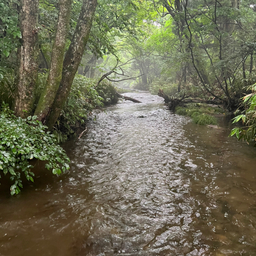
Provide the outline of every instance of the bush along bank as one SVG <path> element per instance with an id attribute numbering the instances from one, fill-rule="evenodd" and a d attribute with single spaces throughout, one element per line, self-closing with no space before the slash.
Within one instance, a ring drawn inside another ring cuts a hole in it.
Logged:
<path id="1" fill-rule="evenodd" d="M 10 109 L 8 104 L 3 103 L 0 107 L 0 179 L 2 174 L 11 180 L 10 194 L 13 195 L 20 193 L 23 186 L 22 181 L 24 178 L 32 182 L 34 176 L 32 160 L 40 160 L 44 164 L 46 169 L 50 170 L 53 174 L 58 175 L 69 169 L 69 159 L 64 150 L 59 144 L 60 143 L 76 135 L 78 131 L 85 128 L 86 121 L 91 114 L 93 109 L 116 103 L 118 99 L 116 93 L 115 88 L 109 83 L 102 82 L 99 86 L 96 87 L 97 81 L 83 76 L 77 75 L 74 80 L 70 95 L 54 128 L 53 133 L 47 130 L 49 129 L 38 121 L 36 116 L 29 116 L 27 119 L 17 118 Z M 38 86 L 38 94 L 43 86 L 44 79 L 42 79 L 42 86 Z"/>
<path id="2" fill-rule="evenodd" d="M 52 171 L 53 174 L 58 175 L 69 169 L 69 159 L 65 152 L 57 142 L 56 137 L 48 131 L 46 126 L 42 125 L 42 123 L 36 120 L 37 116 L 29 116 L 27 119 L 17 118 L 6 104 L 2 104 L 0 115 L 0 179 L 2 175 L 8 176 L 12 183 L 10 190 L 11 195 L 18 194 L 23 186 L 22 183 L 22 178 L 24 177 L 29 181 L 33 181 L 34 174 L 32 170 L 31 160 L 34 159 L 40 160 L 46 162 L 45 168 Z"/>
<path id="3" fill-rule="evenodd" d="M 210 105 L 201 103 L 190 103 L 183 107 L 177 107 L 175 113 L 179 115 L 182 115 L 191 117 L 194 123 L 201 125 L 217 125 L 217 120 L 216 116 L 220 115 L 225 113 L 223 109 L 219 107 L 218 106 L 214 107 Z"/>
<path id="4" fill-rule="evenodd" d="M 54 134 L 56 135 L 59 142 L 64 142 L 64 141 L 77 135 L 78 132 L 85 129 L 87 119 L 92 115 L 92 110 L 113 104 L 116 104 L 118 100 L 115 89 L 113 85 L 107 81 L 103 81 L 96 87 L 97 80 L 88 78 L 81 75 L 77 75 L 74 80 L 72 87 L 71 92 L 58 120 L 54 127 Z"/>
<path id="5" fill-rule="evenodd" d="M 236 115 L 237 116 L 233 119 L 233 123 L 240 123 L 240 126 L 238 127 L 233 128 L 230 134 L 230 136 L 236 136 L 238 140 L 242 140 L 247 142 L 249 144 L 256 146 L 256 83 L 251 86 L 247 89 L 251 92 L 249 93 L 243 97 L 242 110 L 237 110 Z"/>

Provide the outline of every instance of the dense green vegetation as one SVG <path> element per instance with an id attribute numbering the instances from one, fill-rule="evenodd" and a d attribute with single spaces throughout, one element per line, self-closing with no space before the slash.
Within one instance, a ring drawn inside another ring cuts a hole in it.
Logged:
<path id="1" fill-rule="evenodd" d="M 243 140 L 249 143 L 252 142 L 255 146 L 256 144 L 256 85 L 254 85 L 249 89 L 253 92 L 244 97 L 243 100 L 243 105 L 245 110 L 244 110 L 235 117 L 233 123 L 238 123 L 236 122 L 242 121 L 242 125 L 241 127 L 233 128 L 231 134 L 229 135 L 233 136 L 236 135 L 236 136 L 239 140 Z"/>
<path id="2" fill-rule="evenodd" d="M 231 134 L 249 142 L 254 141 L 256 132 L 255 87 L 256 78 L 255 69 L 256 36 L 255 38 L 256 12 L 255 2 L 248 0 L 222 0 L 198 0 L 194 1 L 182 0 L 171 1 L 167 0 L 36 0 L 0 0 L 0 103 L 5 102 L 14 113 L 17 121 L 12 113 L 6 114 L 6 105 L 1 111 L 1 125 L 11 124 L 14 128 L 19 124 L 27 125 L 35 128 L 40 136 L 41 132 L 46 130 L 57 135 L 57 141 L 46 132 L 52 139 L 52 143 L 58 148 L 56 143 L 74 135 L 79 128 L 83 129 L 86 121 L 92 110 L 103 105 L 118 102 L 114 87 L 110 83 L 118 82 L 120 87 L 128 89 L 132 87 L 144 90 L 157 94 L 160 89 L 173 100 L 185 95 L 187 99 L 216 102 L 231 112 L 237 111 L 238 115 L 233 122 L 242 122 L 244 126 L 233 129 Z M 191 116 L 196 123 L 215 123 L 214 119 L 207 113 L 177 108 L 177 112 Z M 20 187 L 19 174 L 13 175 L 20 167 L 14 163 L 14 155 L 10 160 L 3 162 L 1 169 L 4 174 L 12 172 L 16 187 L 12 191 L 18 192 Z M 14 141 L 10 139 L 7 146 L 4 142 L 1 150 L 2 156 L 6 150 L 15 146 Z M 37 156 L 29 151 L 25 163 L 30 166 L 29 159 Z M 59 167 L 47 165 L 54 173 L 58 173 Z M 52 161 L 50 156 L 42 158 L 39 154 L 38 159 Z M 30 140 L 31 150 L 36 145 Z M 22 139 L 22 132 L 27 129 L 20 129 L 19 133 Z M 30 172 L 24 174 L 31 180 Z M 33 122 L 27 119 L 33 116 Z M 46 147 L 42 152 L 50 151 Z M 1 138 L 9 137 L 11 133 Z M 63 154 L 63 159 L 67 157 Z"/>
<path id="3" fill-rule="evenodd" d="M 216 107 L 211 107 L 206 104 L 193 104 L 189 103 L 186 107 L 177 107 L 175 114 L 183 115 L 191 117 L 194 123 L 201 125 L 216 125 L 217 123 L 217 119 L 215 116 L 221 114 L 219 113 L 223 112 L 222 110 Z"/>
<path id="4" fill-rule="evenodd" d="M 48 131 L 47 133 L 47 127 L 43 125 L 40 121 L 38 121 L 36 116 L 30 116 L 25 119 L 17 118 L 9 109 L 7 105 L 3 104 L 0 115 L 0 170 L 4 175 L 8 175 L 13 182 L 13 184 L 10 189 L 12 195 L 19 193 L 22 186 L 22 176 L 24 175 L 28 181 L 33 181 L 34 174 L 31 170 L 33 166 L 30 163 L 32 159 L 37 159 L 42 161 L 46 161 L 45 168 L 51 170 L 53 174 L 60 174 L 68 169 L 69 169 L 69 160 L 65 153 L 65 151 L 57 144 L 56 137 Z"/>

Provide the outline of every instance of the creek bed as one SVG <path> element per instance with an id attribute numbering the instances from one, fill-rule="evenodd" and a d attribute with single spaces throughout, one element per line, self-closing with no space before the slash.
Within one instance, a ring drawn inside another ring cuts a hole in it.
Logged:
<path id="1" fill-rule="evenodd" d="M 122 102 L 98 114 L 96 119 L 89 122 L 88 131 L 80 140 L 67 142 L 65 147 L 71 160 L 71 170 L 60 177 L 53 177 L 40 166 L 36 166 L 36 175 L 35 184 L 26 185 L 19 196 L 11 197 L 2 191 L 0 195 L 0 256 L 33 256 L 37 255 L 62 256 L 86 255 L 90 256 L 117 255 L 144 256 L 163 255 L 255 255 L 256 249 L 256 149 L 238 141 L 234 138 L 228 138 L 229 129 L 223 126 L 217 129 L 193 124 L 189 118 L 173 114 L 166 109 L 161 98 L 145 93 L 129 93 L 125 95 L 141 100 L 143 103 Z"/>

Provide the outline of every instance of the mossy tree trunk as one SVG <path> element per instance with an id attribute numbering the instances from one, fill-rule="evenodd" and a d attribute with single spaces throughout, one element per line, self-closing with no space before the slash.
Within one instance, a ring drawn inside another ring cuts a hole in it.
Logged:
<path id="1" fill-rule="evenodd" d="M 62 75 L 63 62 L 65 50 L 66 40 L 69 28 L 70 16 L 71 6 L 72 0 L 59 0 L 59 13 L 58 22 L 55 40 L 52 51 L 51 64 L 47 80 L 46 85 L 40 97 L 39 102 L 35 111 L 35 115 L 37 115 L 40 121 L 44 122 L 48 114 L 53 103 L 61 81 Z"/>
<path id="2" fill-rule="evenodd" d="M 24 118 L 31 114 L 33 110 L 35 97 L 34 96 L 37 77 L 38 65 L 38 56 L 39 52 L 38 41 L 38 8 L 39 0 L 21 0 L 21 7 L 19 15 L 20 22 L 20 26 L 22 37 L 22 44 L 19 50 L 19 66 L 17 84 L 17 93 L 15 101 L 15 111 L 16 115 Z"/>
<path id="3" fill-rule="evenodd" d="M 62 77 L 58 91 L 49 116 L 46 122 L 50 130 L 52 129 L 59 116 L 64 105 L 70 92 L 72 83 L 75 75 L 77 71 L 79 65 L 88 39 L 92 23 L 93 18 L 97 4 L 97 0 L 83 0 L 82 8 L 80 14 L 79 19 L 77 23 L 76 29 L 74 34 L 70 45 L 65 57 L 63 65 Z"/>

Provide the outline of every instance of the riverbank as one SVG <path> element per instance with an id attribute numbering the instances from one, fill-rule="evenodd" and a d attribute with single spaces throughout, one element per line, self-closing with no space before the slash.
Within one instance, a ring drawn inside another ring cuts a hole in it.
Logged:
<path id="1" fill-rule="evenodd" d="M 244 254 L 253 255 L 256 249 L 253 242 L 256 236 L 255 183 L 255 149 L 228 136 L 230 128 L 221 123 L 222 129 L 211 129 L 206 126 L 196 125 L 187 117 L 174 114 L 167 109 L 161 98 L 145 93 L 129 93 L 125 96 L 133 97 L 142 102 L 138 104 L 127 101 L 121 101 L 117 104 L 97 113 L 97 118 L 89 121 L 87 125 L 88 131 L 80 140 L 68 141 L 63 145 L 71 161 L 69 171 L 59 177 L 51 175 L 37 167 L 36 182 L 26 187 L 20 196 L 10 198 L 0 193 L 1 216 L 0 221 L 0 233 L 4 235 L 0 240 L 1 253 L 6 256 L 23 256 L 25 251 L 27 256 L 44 255 L 80 256 L 85 255 L 139 255 L 145 256 L 166 255 L 196 255 L 200 254 L 211 255 L 229 255 Z"/>
<path id="2" fill-rule="evenodd" d="M 228 113 L 225 109 L 218 105 L 207 104 L 205 103 L 189 103 L 184 105 L 183 107 L 180 106 L 176 107 L 175 113 L 179 115 L 190 116 L 195 124 L 204 125 L 217 125 L 218 122 L 218 118 L 223 115 L 227 115 Z"/>
<path id="3" fill-rule="evenodd" d="M 7 104 L 3 103 L 0 107 L 0 173 L 6 179 L 0 177 L 2 182 L 9 185 L 11 195 L 19 194 L 25 181 L 34 182 L 35 175 L 33 171 L 37 161 L 45 166 L 46 169 L 56 175 L 59 175 L 69 169 L 69 159 L 65 152 L 59 144 L 77 135 L 80 130 L 84 130 L 86 122 L 91 114 L 93 109 L 101 107 L 105 105 L 117 102 L 117 95 L 114 87 L 109 83 L 103 82 L 95 88 L 95 81 L 81 76 L 76 76 L 74 80 L 72 89 L 70 94 L 60 116 L 57 121 L 52 131 L 48 131 L 48 127 L 44 126 L 41 122 L 37 120 L 37 116 L 29 116 L 23 119 L 15 116 Z"/>

